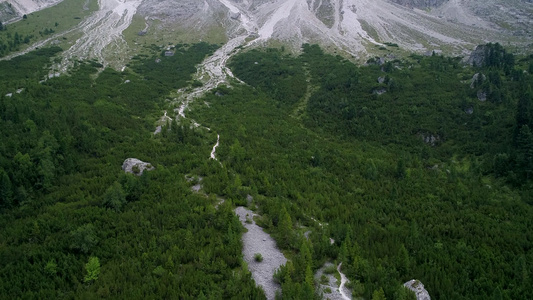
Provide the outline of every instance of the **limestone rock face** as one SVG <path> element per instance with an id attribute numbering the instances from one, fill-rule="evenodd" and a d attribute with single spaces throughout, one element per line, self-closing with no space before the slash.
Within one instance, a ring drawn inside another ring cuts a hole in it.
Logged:
<path id="1" fill-rule="evenodd" d="M 144 162 L 138 159 L 134 158 L 127 158 L 124 162 L 122 166 L 122 170 L 127 173 L 130 173 L 139 176 L 146 170 L 149 171 L 149 170 L 153 170 L 154 168 L 150 163 Z"/>
<path id="2" fill-rule="evenodd" d="M 486 49 L 486 45 L 478 45 L 475 50 L 471 53 L 468 59 L 468 63 L 472 65 L 478 66 L 482 66 L 485 60 Z"/>
<path id="3" fill-rule="evenodd" d="M 417 300 L 429 300 L 431 299 L 429 294 L 422 283 L 419 281 L 414 279 L 404 283 L 404 287 L 405 287 L 412 291 L 416 294 Z"/>

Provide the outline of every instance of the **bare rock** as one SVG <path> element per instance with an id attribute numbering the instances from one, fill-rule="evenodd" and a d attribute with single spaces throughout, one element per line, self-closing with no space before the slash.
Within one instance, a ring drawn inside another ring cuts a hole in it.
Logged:
<path id="1" fill-rule="evenodd" d="M 482 66 L 486 58 L 486 51 L 487 47 L 484 45 L 478 45 L 475 50 L 471 53 L 467 61 L 470 65 L 478 66 Z"/>
<path id="2" fill-rule="evenodd" d="M 423 140 L 426 144 L 428 144 L 432 146 L 436 146 L 441 140 L 441 138 L 439 135 L 435 135 L 430 133 L 419 133 L 419 135 Z"/>
<path id="3" fill-rule="evenodd" d="M 429 294 L 422 283 L 418 280 L 413 279 L 405 283 L 404 284 L 404 288 L 405 287 L 412 291 L 416 294 L 417 300 L 429 300 L 431 299 Z"/>
<path id="4" fill-rule="evenodd" d="M 122 170 L 127 173 L 130 173 L 139 176 L 146 170 L 147 171 L 153 170 L 154 168 L 150 163 L 144 162 L 138 159 L 134 158 L 127 158 L 124 162 L 122 166 Z"/>
<path id="5" fill-rule="evenodd" d="M 487 94 L 486 92 L 482 90 L 478 90 L 477 92 L 477 96 L 478 100 L 483 102 L 487 100 Z"/>
<path id="6" fill-rule="evenodd" d="M 387 92 L 386 88 L 382 87 L 378 88 L 377 88 L 373 90 L 373 94 L 380 95 L 381 95 Z"/>
<path id="7" fill-rule="evenodd" d="M 480 81 L 484 82 L 486 80 L 486 76 L 484 74 L 480 73 L 475 73 L 477 74 L 474 74 L 471 80 L 470 87 L 471 88 L 473 89 L 476 85 L 477 82 Z"/>

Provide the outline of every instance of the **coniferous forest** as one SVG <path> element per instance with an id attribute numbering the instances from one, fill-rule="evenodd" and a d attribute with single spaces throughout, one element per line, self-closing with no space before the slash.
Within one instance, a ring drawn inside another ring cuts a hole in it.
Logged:
<path id="1" fill-rule="evenodd" d="M 341 57 L 325 53 L 318 45 L 302 45 L 302 54 L 290 54 L 278 49 L 240 51 L 229 64 L 235 76 L 246 83 L 221 86 L 191 104 L 190 119 L 169 120 L 157 135 L 153 132 L 164 110 L 173 111 L 169 94 L 178 89 L 200 84 L 192 79 L 196 67 L 216 46 L 204 43 L 176 46 L 175 56 L 166 57 L 154 48 L 154 54 L 136 56 L 122 73 L 93 61 L 77 62 L 67 75 L 48 77 L 48 70 L 61 50 L 57 48 L 41 49 L 0 64 L 0 299 L 265 299 L 263 292 L 254 282 L 241 255 L 243 227 L 232 209 L 246 204 L 260 215 L 255 221 L 273 236 L 289 261 L 274 274 L 282 289 L 281 299 L 325 299 L 312 275 L 327 262 L 341 263 L 355 299 L 414 299 L 401 285 L 414 277 L 422 282 L 433 299 L 533 299 L 533 291 L 533 55 L 514 55 L 498 44 L 486 44 L 483 63 L 469 66 L 461 58 L 413 55 L 383 62 L 378 58 L 369 59 L 365 65 L 357 65 Z M 122 162 L 131 156 L 150 163 L 155 168 L 138 176 L 122 172 Z M 218 161 L 208 158 L 219 134 Z M 201 180 L 202 194 L 190 189 Z M 193 126 L 191 118 L 203 126 Z"/>

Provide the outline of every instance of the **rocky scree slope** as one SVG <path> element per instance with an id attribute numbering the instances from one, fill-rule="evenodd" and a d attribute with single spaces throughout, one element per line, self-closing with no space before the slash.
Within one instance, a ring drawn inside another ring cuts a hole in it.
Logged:
<path id="1" fill-rule="evenodd" d="M 135 15 L 143 17 L 147 25 L 142 34 L 148 36 L 166 31 L 165 37 L 171 42 L 183 40 L 211 42 L 213 30 L 219 35 L 217 41 L 234 41 L 229 51 L 241 46 L 283 45 L 298 51 L 303 43 L 318 43 L 329 51 L 337 51 L 364 61 L 380 50 L 395 44 L 406 51 L 422 53 L 440 50 L 447 55 L 467 55 L 476 45 L 491 42 L 510 43 L 519 47 L 533 47 L 531 40 L 533 32 L 533 3 L 525 0 L 487 1 L 443 0 L 98 0 L 99 10 L 81 24 L 79 30 L 82 36 L 65 53 L 66 60 L 95 58 L 105 65 L 110 61 L 116 61 L 111 65 L 120 69 L 127 63 L 128 58 L 116 53 L 126 53 L 129 46 L 123 35 L 124 30 L 129 27 Z M 30 12 L 55 3 L 61 0 L 8 0 L 19 12 Z M 64 62 L 61 69 L 69 64 Z"/>
<path id="2" fill-rule="evenodd" d="M 229 39 L 243 32 L 247 26 L 253 34 L 249 38 L 259 38 L 260 44 L 273 39 L 298 49 L 302 43 L 316 43 L 341 49 L 355 56 L 364 55 L 384 42 L 392 42 L 409 51 L 425 52 L 429 50 L 444 48 L 453 54 L 466 54 L 477 45 L 490 41 L 503 43 L 510 37 L 501 33 L 511 31 L 515 32 L 513 44 L 527 44 L 528 30 L 531 20 L 532 5 L 522 0 L 496 1 L 432 0 L 245 0 L 206 0 L 202 1 L 186 0 L 144 0 L 138 9 L 138 13 L 147 18 L 160 21 L 160 27 L 169 30 L 178 28 L 201 37 L 206 28 L 223 27 Z M 487 10 L 495 11 L 494 15 L 487 14 Z"/>

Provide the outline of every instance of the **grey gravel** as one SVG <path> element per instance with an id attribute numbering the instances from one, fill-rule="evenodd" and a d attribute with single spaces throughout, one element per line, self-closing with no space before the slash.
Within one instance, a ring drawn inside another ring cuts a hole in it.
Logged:
<path id="1" fill-rule="evenodd" d="M 244 207 L 237 207 L 235 211 L 244 227 L 248 230 L 242 237 L 243 245 L 243 256 L 248 265 L 248 267 L 256 284 L 262 287 L 265 293 L 267 299 L 275 299 L 276 291 L 280 290 L 280 285 L 275 282 L 273 278 L 275 270 L 288 261 L 277 247 L 273 238 L 254 222 L 253 218 L 254 213 L 250 210 Z M 263 258 L 263 262 L 255 262 L 254 255 L 259 252 Z M 247 217 L 252 223 L 246 223 Z"/>
<path id="2" fill-rule="evenodd" d="M 428 292 L 425 288 L 423 284 L 418 280 L 413 279 L 409 281 L 405 283 L 404 284 L 404 288 L 405 287 L 416 293 L 417 300 L 430 300 L 431 298 Z"/>
<path id="3" fill-rule="evenodd" d="M 334 265 L 330 262 L 326 262 L 315 274 L 315 281 L 319 282 L 318 288 L 323 294 L 323 299 L 338 300 L 344 300 L 351 299 L 352 295 L 351 291 L 335 278 L 333 274 L 325 274 L 323 270 Z M 320 279 L 323 274 L 328 278 L 327 284 L 322 284 Z M 340 272 L 340 268 L 341 264 L 337 268 L 337 272 L 341 273 L 341 278 L 347 281 L 346 277 Z M 327 288 L 331 289 L 331 293 L 326 293 L 323 291 Z M 340 283 L 342 286 L 342 293 L 339 286 L 339 285 Z"/>

